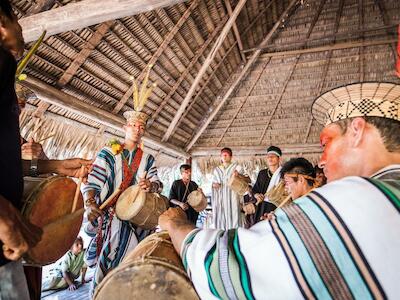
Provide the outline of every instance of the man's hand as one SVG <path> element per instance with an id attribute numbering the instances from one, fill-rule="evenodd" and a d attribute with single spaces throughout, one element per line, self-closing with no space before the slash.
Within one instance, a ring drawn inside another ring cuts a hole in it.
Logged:
<path id="1" fill-rule="evenodd" d="M 33 158 L 39 159 L 43 159 L 44 158 L 44 154 L 43 149 L 41 144 L 37 143 L 32 139 L 34 138 L 29 138 L 28 142 L 23 144 L 21 147 L 22 155 L 23 158 L 26 159 L 30 160 Z"/>
<path id="2" fill-rule="evenodd" d="M 86 211 L 89 222 L 93 223 L 96 220 L 101 216 L 103 215 L 102 209 L 101 211 L 96 203 L 91 203 L 93 204 L 88 205 L 86 209 Z"/>
<path id="3" fill-rule="evenodd" d="M 11 204 L 7 203 L 1 208 L 8 213 L 7 215 L 2 217 L 0 223 L 0 239 L 4 244 L 2 250 L 6 258 L 10 260 L 17 260 L 21 258 L 24 253 L 28 251 L 29 248 L 34 246 L 40 241 L 42 233 L 41 229 L 25 220 L 23 218 L 20 214 Z"/>
<path id="4" fill-rule="evenodd" d="M 221 184 L 219 183 L 214 182 L 213 184 L 212 182 L 212 187 L 215 189 L 219 189 L 221 186 Z"/>
<path id="5" fill-rule="evenodd" d="M 69 291 L 73 291 L 77 289 L 78 288 L 76 284 L 72 283 L 73 284 L 69 285 L 68 289 Z"/>
<path id="6" fill-rule="evenodd" d="M 184 223 L 188 222 L 187 216 L 181 208 L 170 208 L 166 211 L 160 216 L 158 221 L 160 226 L 162 230 L 168 230 L 172 228 L 173 223 L 178 224 Z"/>
<path id="7" fill-rule="evenodd" d="M 181 209 L 185 211 L 185 210 L 189 209 L 189 205 L 187 203 L 181 202 L 178 204 Z"/>
<path id="8" fill-rule="evenodd" d="M 257 201 L 256 205 L 258 205 L 258 204 L 263 202 L 264 201 L 264 197 L 266 197 L 262 194 L 258 193 L 257 192 L 254 196 Z"/>
<path id="9" fill-rule="evenodd" d="M 261 222 L 263 220 L 268 220 L 270 221 L 276 218 L 275 214 L 272 212 L 268 213 L 266 213 L 262 216 L 260 218 Z"/>
<path id="10" fill-rule="evenodd" d="M 88 175 L 91 170 L 91 167 L 92 161 L 78 158 L 71 158 L 73 159 L 68 159 L 64 160 L 56 161 L 56 173 L 60 174 L 61 175 L 69 176 L 79 178 L 83 178 L 83 182 L 86 182 L 87 178 Z"/>
<path id="11" fill-rule="evenodd" d="M 144 178 L 140 178 L 139 181 L 139 185 L 142 190 L 146 192 L 149 192 L 151 187 L 151 183 L 149 179 Z"/>
<path id="12" fill-rule="evenodd" d="M 245 215 L 250 215 L 255 213 L 255 207 L 253 203 L 248 203 L 243 206 L 243 210 L 245 213 Z"/>

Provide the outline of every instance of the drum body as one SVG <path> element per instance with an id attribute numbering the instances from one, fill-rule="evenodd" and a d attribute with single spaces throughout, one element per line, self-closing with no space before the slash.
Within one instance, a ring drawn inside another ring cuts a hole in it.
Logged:
<path id="1" fill-rule="evenodd" d="M 249 188 L 248 183 L 243 175 L 238 174 L 237 176 L 233 175 L 231 177 L 228 182 L 228 186 L 236 193 L 241 196 L 242 196 L 247 192 Z"/>
<path id="2" fill-rule="evenodd" d="M 195 211 L 200 212 L 204 210 L 207 206 L 207 200 L 205 196 L 202 191 L 196 190 L 194 191 L 193 191 L 188 195 L 187 202 Z"/>
<path id="3" fill-rule="evenodd" d="M 266 197 L 268 198 L 268 201 L 278 207 L 287 199 L 289 195 L 285 187 L 283 180 L 282 179 L 279 183 L 272 188 L 266 193 Z M 284 202 L 287 204 L 291 203 L 293 201 L 288 201 L 290 202 Z"/>
<path id="4" fill-rule="evenodd" d="M 141 190 L 138 184 L 127 188 L 119 197 L 116 206 L 116 215 L 122 220 L 126 220 L 144 229 L 154 229 L 158 224 L 158 218 L 168 207 L 168 199 L 161 195 L 156 193 L 147 193 Z"/>
<path id="5" fill-rule="evenodd" d="M 54 262 L 63 256 L 70 248 L 73 244 L 79 232 L 82 223 L 83 215 L 77 215 L 73 218 L 69 218 L 64 222 L 54 222 L 71 213 L 75 191 L 77 186 L 75 182 L 70 178 L 59 176 L 44 178 L 24 177 L 24 201 L 22 211 L 22 215 L 33 224 L 43 229 L 43 233 L 41 241 L 34 247 L 29 250 L 24 257 L 27 264 L 38 266 L 43 266 Z M 77 204 L 77 209 L 83 208 L 83 199 L 80 193 Z M 45 226 L 52 223 L 57 224 L 47 231 Z"/>
<path id="6" fill-rule="evenodd" d="M 122 299 L 149 299 L 154 300 L 169 299 L 173 300 L 178 299 L 186 300 L 199 299 L 195 290 L 185 272 L 179 256 L 176 252 L 170 240 L 169 235 L 165 232 L 159 232 L 151 235 L 145 239 L 129 254 L 124 259 L 119 266 L 107 275 L 99 285 L 94 294 L 94 299 L 99 300 Z"/>

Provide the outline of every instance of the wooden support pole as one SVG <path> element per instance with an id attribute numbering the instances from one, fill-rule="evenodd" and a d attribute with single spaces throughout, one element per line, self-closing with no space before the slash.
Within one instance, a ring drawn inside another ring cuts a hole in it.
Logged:
<path id="1" fill-rule="evenodd" d="M 243 45 L 238 28 L 237 29 L 236 21 L 233 25 L 233 30 L 238 47 L 241 58 L 244 63 L 246 62 L 246 58 L 243 52 Z M 232 15 L 232 9 L 230 4 L 230 0 L 225 0 L 225 6 L 226 6 L 229 17 L 233 16 Z"/>
<path id="2" fill-rule="evenodd" d="M 122 117 L 106 111 L 86 103 L 51 86 L 31 76 L 22 82 L 23 85 L 29 88 L 36 93 L 37 96 L 42 100 L 58 106 L 72 112 L 118 131 L 123 132 L 123 126 L 126 120 Z M 142 139 L 145 144 L 147 143 L 157 149 L 162 149 L 164 152 L 169 153 L 175 156 L 185 158 L 189 156 L 188 154 L 172 144 L 165 143 L 154 139 L 146 135 Z"/>
<path id="3" fill-rule="evenodd" d="M 256 50 L 250 58 L 236 79 L 225 94 L 222 99 L 219 103 L 214 109 L 209 117 L 205 121 L 192 140 L 188 144 L 186 147 L 186 151 L 190 150 L 209 124 L 214 118 L 238 85 L 243 79 L 252 65 L 258 58 L 261 53 L 261 50 Z M 272 38 L 274 34 L 278 29 L 282 21 L 287 17 L 289 13 L 298 2 L 298 0 L 292 0 L 289 4 L 285 10 L 281 15 L 278 22 L 272 28 L 267 35 L 259 45 L 261 47 L 263 47 L 269 43 Z"/>
<path id="4" fill-rule="evenodd" d="M 184 0 L 123 0 L 85 0 L 74 3 L 71 3 L 61 7 L 20 19 L 19 22 L 23 30 L 23 34 L 25 42 L 30 42 L 38 39 L 45 29 L 49 36 L 68 31 L 80 29 L 104 22 L 138 14 L 156 9 L 174 5 L 186 1 Z"/>
<path id="5" fill-rule="evenodd" d="M 235 9 L 232 15 L 226 23 L 221 33 L 203 64 L 183 101 L 168 128 L 162 140 L 163 141 L 167 141 L 169 138 L 174 128 L 184 112 L 201 80 L 203 76 L 212 62 L 223 42 L 225 38 L 231 29 L 234 23 L 242 8 L 245 4 L 247 0 L 240 0 Z"/>

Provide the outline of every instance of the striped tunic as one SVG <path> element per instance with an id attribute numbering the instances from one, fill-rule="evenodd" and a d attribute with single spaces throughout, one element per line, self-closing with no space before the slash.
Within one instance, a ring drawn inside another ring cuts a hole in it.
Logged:
<path id="1" fill-rule="evenodd" d="M 92 267 L 96 266 L 94 277 L 92 284 L 92 292 L 108 272 L 117 266 L 121 261 L 138 243 L 142 239 L 150 233 L 149 231 L 136 228 L 129 222 L 118 219 L 114 212 L 114 208 L 109 208 L 104 214 L 101 233 L 102 239 L 102 249 L 97 250 L 97 245 L 96 238 L 97 228 L 88 223 L 85 230 L 92 239 L 87 250 L 85 259 L 88 266 Z M 93 165 L 93 169 L 88 178 L 88 182 L 82 189 L 83 194 L 93 190 L 96 192 L 96 201 L 99 206 L 112 194 L 115 189 L 119 187 L 123 179 L 122 154 L 114 155 L 110 147 L 105 147 L 98 153 Z M 137 172 L 134 176 L 131 183 L 133 185 L 137 183 L 140 176 L 147 170 L 146 178 L 153 182 L 159 182 L 155 165 L 154 157 L 144 152 Z M 129 151 L 125 149 L 123 153 L 130 166 L 137 150 Z M 95 252 L 100 252 L 98 257 Z"/>
<path id="2" fill-rule="evenodd" d="M 212 188 L 212 197 L 211 202 L 212 206 L 213 228 L 222 229 L 226 229 L 237 228 L 243 226 L 244 217 L 241 211 L 241 205 L 244 199 L 228 187 L 228 182 L 235 170 L 241 173 L 241 167 L 236 163 L 232 163 L 226 167 L 222 165 L 214 169 L 212 182 L 221 184 L 221 187 L 217 189 Z"/>
<path id="3" fill-rule="evenodd" d="M 335 181 L 315 190 L 282 209 L 277 209 L 274 220 L 261 222 L 247 230 L 242 228 L 225 231 L 221 230 L 205 230 L 195 229 L 186 237 L 181 250 L 183 263 L 197 290 L 202 299 L 386 299 L 397 299 L 400 294 L 400 285 L 398 281 L 400 266 L 400 165 L 392 165 L 379 172 L 371 178 L 349 177 Z"/>

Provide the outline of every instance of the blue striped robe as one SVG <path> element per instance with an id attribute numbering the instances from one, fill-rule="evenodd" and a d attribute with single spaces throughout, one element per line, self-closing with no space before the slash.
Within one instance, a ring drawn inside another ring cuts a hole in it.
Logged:
<path id="1" fill-rule="evenodd" d="M 85 259 L 88 266 L 96 266 L 94 277 L 92 284 L 92 294 L 94 289 L 101 281 L 108 272 L 116 267 L 121 261 L 138 243 L 141 240 L 148 235 L 151 231 L 134 228 L 130 222 L 119 220 L 115 214 L 110 223 L 110 214 L 115 208 L 109 208 L 104 214 L 104 220 L 102 224 L 102 236 L 103 242 L 101 251 L 99 257 L 96 256 L 97 245 L 96 242 L 96 235 L 97 229 L 89 223 L 86 227 L 85 230 L 92 238 L 86 253 Z M 98 153 L 93 165 L 93 169 L 88 178 L 88 183 L 82 188 L 82 192 L 85 193 L 93 189 L 96 193 L 96 201 L 99 206 L 112 194 L 115 189 L 119 187 L 123 179 L 122 154 L 114 155 L 110 147 L 105 147 Z M 137 184 L 139 177 L 147 170 L 146 178 L 153 182 L 159 182 L 155 165 L 154 157 L 149 154 L 143 153 L 138 170 L 132 181 L 131 185 Z M 130 165 L 135 155 L 136 150 L 131 151 L 122 150 Z"/>
<path id="2" fill-rule="evenodd" d="M 371 178 L 349 177 L 329 183 L 294 201 L 294 203 L 276 211 L 274 220 L 263 221 L 247 230 L 242 228 L 225 231 L 221 230 L 205 230 L 195 229 L 186 237 L 181 250 L 183 263 L 201 299 L 376 299 L 398 299 L 400 295 L 400 286 L 398 278 L 400 267 L 400 165 L 391 165 Z"/>

